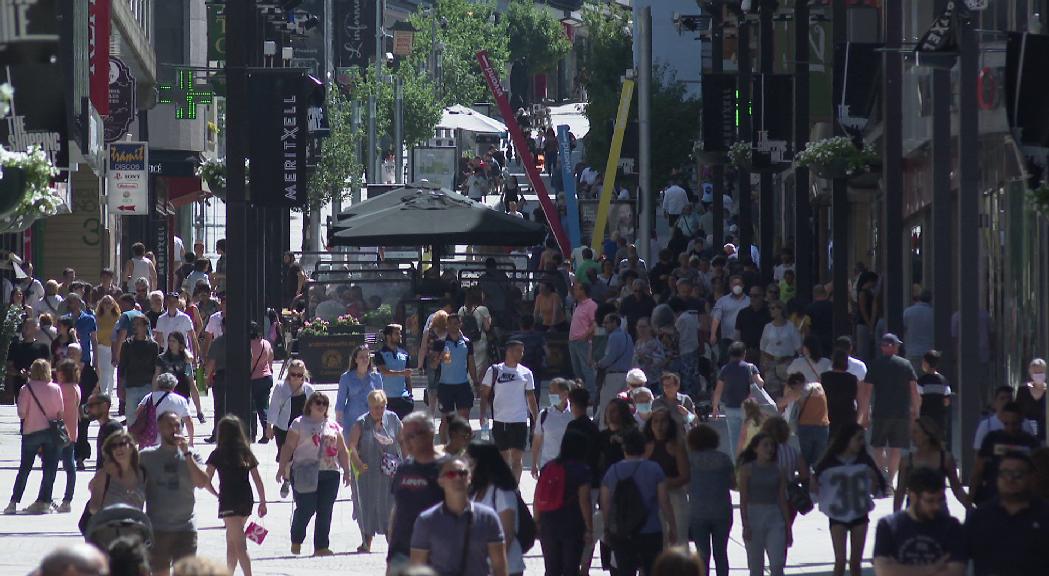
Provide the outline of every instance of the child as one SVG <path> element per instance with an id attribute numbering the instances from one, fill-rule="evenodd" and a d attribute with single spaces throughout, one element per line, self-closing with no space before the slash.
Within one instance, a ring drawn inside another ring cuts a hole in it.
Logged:
<path id="1" fill-rule="evenodd" d="M 81 394 L 78 383 L 79 377 L 79 362 L 67 358 L 59 363 L 56 370 L 57 381 L 62 390 L 63 402 L 63 419 L 71 442 L 61 449 L 60 458 L 66 473 L 66 484 L 63 500 L 57 511 L 61 513 L 71 513 L 71 502 L 74 495 L 77 469 L 74 460 L 74 451 L 79 429 L 79 407 Z"/>
<path id="2" fill-rule="evenodd" d="M 875 485 L 880 493 L 887 490 L 886 482 L 866 448 L 864 428 L 855 423 L 849 423 L 841 428 L 833 439 L 825 455 L 815 469 L 820 510 L 828 517 L 835 558 L 833 576 L 844 576 L 847 534 L 851 543 L 851 555 L 849 559 L 850 576 L 861 576 L 863 551 L 869 520 L 868 514 L 874 507 L 872 493 Z"/>
<path id="3" fill-rule="evenodd" d="M 239 562 L 243 575 L 251 576 L 252 572 L 246 544 L 245 524 L 253 509 L 252 491 L 248 481 L 249 472 L 258 493 L 259 500 L 258 515 L 263 518 L 267 512 L 264 484 L 258 469 L 258 461 L 251 451 L 241 419 L 229 414 L 220 420 L 216 429 L 216 448 L 207 459 L 207 473 L 210 481 L 219 471 L 220 486 L 218 491 L 219 503 L 219 517 L 223 519 L 226 527 L 227 565 L 231 575 Z"/>
<path id="4" fill-rule="evenodd" d="M 918 378 L 917 386 L 922 399 L 920 412 L 920 416 L 929 416 L 934 420 L 941 430 L 949 430 L 948 421 L 948 410 L 952 393 L 950 385 L 942 374 L 938 373 L 937 368 L 941 358 L 941 352 L 937 350 L 929 350 L 924 354 L 922 362 L 922 375 Z"/>
<path id="5" fill-rule="evenodd" d="M 744 414 L 744 419 L 741 427 L 737 444 L 737 459 L 742 452 L 749 446 L 752 439 L 758 434 L 761 429 L 763 424 L 768 417 L 759 404 L 753 399 L 748 397 L 743 401 L 741 406 Z"/>

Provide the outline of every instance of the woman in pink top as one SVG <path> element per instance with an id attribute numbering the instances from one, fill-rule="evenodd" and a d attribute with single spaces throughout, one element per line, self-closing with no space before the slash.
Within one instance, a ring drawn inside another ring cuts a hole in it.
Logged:
<path id="1" fill-rule="evenodd" d="M 273 383 L 271 367 L 273 360 L 273 350 L 270 342 L 263 338 L 257 322 L 251 322 L 249 329 L 252 368 L 251 373 L 251 386 L 253 403 L 263 430 L 259 443 L 266 444 L 272 435 L 267 418 L 269 398 Z M 251 440 L 255 442 L 256 430 L 254 418 L 251 422 Z"/>
<path id="2" fill-rule="evenodd" d="M 30 382 L 20 390 L 17 402 L 18 413 L 23 422 L 21 459 L 10 502 L 3 514 L 14 514 L 24 492 L 29 474 L 33 467 L 38 453 L 42 453 L 43 463 L 43 475 L 37 500 L 24 511 L 31 514 L 46 514 L 50 512 L 53 485 L 56 476 L 60 447 L 55 444 L 48 430 L 49 420 L 62 418 L 64 408 L 62 391 L 58 384 L 51 382 L 51 366 L 47 360 L 37 359 L 30 367 Z"/>
<path id="3" fill-rule="evenodd" d="M 78 383 L 80 376 L 78 363 L 70 359 L 65 359 L 58 364 L 56 370 L 56 377 L 62 392 L 63 406 L 63 419 L 70 438 L 70 443 L 60 450 L 60 459 L 66 474 L 66 484 L 62 502 L 57 511 L 61 513 L 71 512 L 71 503 L 74 493 L 76 481 L 76 461 L 74 457 L 74 449 L 78 436 L 79 409 L 81 394 Z"/>

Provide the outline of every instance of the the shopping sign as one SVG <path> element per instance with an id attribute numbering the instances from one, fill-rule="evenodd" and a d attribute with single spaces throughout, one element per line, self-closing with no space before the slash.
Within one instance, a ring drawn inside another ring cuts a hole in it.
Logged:
<path id="1" fill-rule="evenodd" d="M 118 215 L 149 215 L 148 172 L 148 142 L 119 142 L 109 144 L 107 151 L 107 194 L 109 211 Z"/>

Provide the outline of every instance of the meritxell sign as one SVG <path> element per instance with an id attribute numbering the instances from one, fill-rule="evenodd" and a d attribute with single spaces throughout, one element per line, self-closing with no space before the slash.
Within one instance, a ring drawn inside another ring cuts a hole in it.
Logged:
<path id="1" fill-rule="evenodd" d="M 255 206 L 300 207 L 307 203 L 306 145 L 308 138 L 308 96 L 313 87 L 302 69 L 283 69 L 249 74 L 248 84 L 251 95 L 250 112 L 253 121 L 250 127 L 250 155 L 252 170 L 252 183 L 249 202 Z"/>

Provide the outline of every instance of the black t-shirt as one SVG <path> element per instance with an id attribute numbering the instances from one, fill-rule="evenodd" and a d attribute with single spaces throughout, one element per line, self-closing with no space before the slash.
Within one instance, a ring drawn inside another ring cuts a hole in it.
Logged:
<path id="1" fill-rule="evenodd" d="M 186 398 L 190 397 L 192 382 L 192 364 L 184 357 L 177 357 L 169 352 L 166 352 L 157 358 L 157 366 L 162 372 L 171 374 L 176 377 L 178 382 L 175 391 L 180 395 Z"/>
<path id="2" fill-rule="evenodd" d="M 1004 430 L 995 430 L 986 435 L 977 456 L 985 461 L 982 483 L 975 491 L 974 502 L 986 502 L 997 495 L 997 479 L 999 463 L 1005 454 L 1016 452 L 1028 454 L 1041 445 L 1036 437 L 1024 432 L 1014 435 Z"/>
<path id="3" fill-rule="evenodd" d="M 940 516 L 930 521 L 918 522 L 905 510 L 880 519 L 877 526 L 873 556 L 890 558 L 903 566 L 924 566 L 936 563 L 946 555 L 949 563 L 966 563 L 965 539 L 962 527 L 958 520 L 950 516 Z"/>
<path id="4" fill-rule="evenodd" d="M 827 371 L 821 374 L 820 380 L 827 399 L 828 416 L 832 432 L 849 422 L 856 422 L 857 416 L 857 398 L 858 382 L 856 376 L 848 372 Z"/>
<path id="5" fill-rule="evenodd" d="M 827 300 L 813 301 L 807 308 L 806 313 L 810 319 L 810 327 L 811 333 L 819 339 L 825 355 L 829 355 L 833 347 L 833 305 L 831 301 Z"/>
<path id="6" fill-rule="evenodd" d="M 592 486 L 600 487 L 601 477 L 598 473 L 601 459 L 601 449 L 600 444 L 601 438 L 601 434 L 596 423 L 587 416 L 582 416 L 573 420 L 567 424 L 565 435 L 573 431 L 587 437 L 586 463 L 592 475 Z"/>
<path id="7" fill-rule="evenodd" d="M 12 342 L 9 348 L 8 361 L 13 363 L 15 371 L 28 370 L 34 361 L 38 359 L 50 360 L 51 355 L 50 350 L 50 346 L 42 342 L 30 342 L 19 341 Z"/>
<path id="8" fill-rule="evenodd" d="M 946 423 L 947 408 L 944 404 L 944 399 L 951 397 L 951 389 L 945 377 L 938 373 L 926 373 L 918 378 L 917 383 L 922 399 L 920 411 L 920 416 L 931 416 L 943 427 Z"/>
<path id="9" fill-rule="evenodd" d="M 157 326 L 157 322 L 159 318 L 165 311 L 155 311 L 151 309 L 145 312 L 145 316 L 149 319 L 151 328 L 155 330 Z"/>
<path id="10" fill-rule="evenodd" d="M 206 464 L 215 468 L 219 476 L 220 512 L 226 512 L 226 505 L 236 502 L 241 502 L 245 499 L 253 499 L 249 478 L 250 471 L 253 467 L 240 462 L 235 462 L 230 458 L 224 457 L 219 450 L 215 450 L 208 457 Z"/>
<path id="11" fill-rule="evenodd" d="M 748 348 L 753 349 L 759 348 L 762 335 L 765 327 L 771 320 L 771 316 L 768 308 L 764 306 L 759 310 L 755 310 L 750 305 L 738 311 L 735 327 L 740 333 L 740 340 L 745 343 Z"/>
<path id="12" fill-rule="evenodd" d="M 1029 507 L 1011 516 L 995 499 L 971 511 L 965 522 L 965 538 L 976 576 L 1030 576 L 1038 574 L 1049 574 L 1049 557 L 1045 548 L 1049 538 L 1049 505 L 1035 497 Z"/>
<path id="13" fill-rule="evenodd" d="M 123 430 L 123 426 L 118 420 L 110 419 L 101 425 L 98 433 L 96 445 L 96 455 L 97 453 L 96 469 L 101 469 L 105 460 L 105 455 L 102 449 L 107 438 L 113 434 Z"/>
<path id="14" fill-rule="evenodd" d="M 395 554 L 410 555 L 411 534 L 416 518 L 424 511 L 443 500 L 443 492 L 437 482 L 441 466 L 437 462 L 420 463 L 410 459 L 403 462 L 398 468 L 391 485 L 391 491 L 395 500 L 395 513 L 392 524 L 392 534 L 388 535 L 389 549 L 388 559 Z"/>

